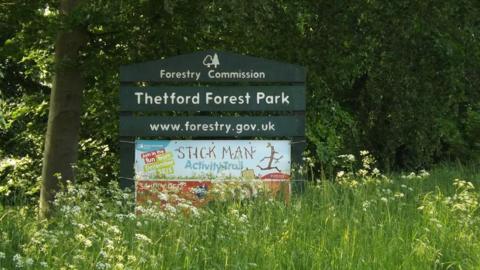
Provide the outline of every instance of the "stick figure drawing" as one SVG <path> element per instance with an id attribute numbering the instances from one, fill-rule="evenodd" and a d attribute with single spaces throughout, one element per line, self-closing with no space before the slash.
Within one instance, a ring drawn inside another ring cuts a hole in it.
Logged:
<path id="1" fill-rule="evenodd" d="M 270 148 L 270 155 L 265 157 L 260 160 L 260 163 L 264 161 L 264 160 L 268 160 L 268 165 L 264 167 L 261 167 L 260 164 L 256 166 L 260 169 L 263 170 L 270 170 L 274 169 L 278 171 L 276 172 L 281 172 L 281 171 L 278 167 L 274 166 L 272 166 L 272 163 L 275 162 L 275 164 L 279 162 L 279 160 L 283 158 L 283 155 L 277 158 L 276 155 L 280 153 L 276 151 L 273 145 L 270 144 L 272 143 L 268 143 L 266 147 L 269 148 Z"/>

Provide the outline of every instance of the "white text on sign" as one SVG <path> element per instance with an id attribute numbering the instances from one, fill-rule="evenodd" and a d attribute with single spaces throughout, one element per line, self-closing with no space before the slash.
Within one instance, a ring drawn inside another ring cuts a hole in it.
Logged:
<path id="1" fill-rule="evenodd" d="M 164 93 L 160 95 L 151 95 L 146 92 L 134 92 L 137 104 L 142 105 L 184 105 L 189 104 L 196 105 L 200 104 L 213 105 L 241 105 L 245 104 L 268 105 L 286 105 L 290 104 L 289 96 L 283 91 L 275 95 L 266 94 L 265 92 L 256 92 L 253 99 L 249 92 L 241 95 L 216 95 L 212 92 L 204 92 L 202 96 L 200 92 L 192 95 L 178 95 L 176 92 Z"/>

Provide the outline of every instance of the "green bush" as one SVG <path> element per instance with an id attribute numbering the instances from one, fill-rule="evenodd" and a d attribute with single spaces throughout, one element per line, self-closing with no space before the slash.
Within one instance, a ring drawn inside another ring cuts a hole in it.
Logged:
<path id="1" fill-rule="evenodd" d="M 89 27 L 89 45 L 82 50 L 82 63 L 85 67 L 86 86 L 84 93 L 78 164 L 73 164 L 78 171 L 79 180 L 97 177 L 106 183 L 118 173 L 118 69 L 120 65 L 184 54 L 199 50 L 216 49 L 302 65 L 307 68 L 307 129 L 308 149 L 320 172 L 332 175 L 332 162 L 338 154 L 355 153 L 362 149 L 369 149 L 385 170 L 419 169 L 447 161 L 473 162 L 479 158 L 480 51 L 479 8 L 475 1 L 371 1 L 333 4 L 320 1 L 268 1 L 254 2 L 217 2 L 187 1 L 184 5 L 173 1 L 161 8 L 150 1 L 90 2 L 83 7 L 81 21 Z M 54 4 L 49 6 L 49 13 L 45 8 L 48 1 L 29 1 L 13 5 L 0 5 L 0 18 L 7 23 L 0 24 L 0 160 L 9 157 L 16 159 L 31 158 L 34 173 L 28 183 L 36 183 L 40 170 L 52 74 L 53 46 L 59 21 Z M 0 183 L 6 183 L 5 173 Z"/>

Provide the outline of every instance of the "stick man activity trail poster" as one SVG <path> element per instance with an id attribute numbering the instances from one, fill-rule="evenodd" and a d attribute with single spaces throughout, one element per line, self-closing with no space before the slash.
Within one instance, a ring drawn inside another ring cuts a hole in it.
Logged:
<path id="1" fill-rule="evenodd" d="M 261 181 L 264 187 L 275 193 L 280 192 L 289 193 L 289 185 L 283 185 L 290 182 L 290 141 L 276 140 L 272 141 L 260 140 L 251 141 L 245 140 L 159 140 L 137 140 L 135 146 L 136 199 L 139 206 L 146 201 L 162 201 L 157 194 L 167 191 L 177 190 L 179 196 L 184 197 L 196 205 L 206 203 L 209 191 L 217 184 L 232 181 Z"/>
<path id="2" fill-rule="evenodd" d="M 245 140 L 170 140 L 137 140 L 135 150 L 135 171 L 137 180 L 207 180 L 211 181 L 220 180 L 261 179 L 269 179 L 288 180 L 290 176 L 290 142 L 285 140 L 257 140 L 253 141 Z"/>

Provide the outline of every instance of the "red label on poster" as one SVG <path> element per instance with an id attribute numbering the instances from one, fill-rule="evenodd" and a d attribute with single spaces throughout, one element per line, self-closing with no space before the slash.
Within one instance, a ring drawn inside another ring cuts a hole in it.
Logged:
<path id="1" fill-rule="evenodd" d="M 277 180 L 283 180 L 288 181 L 290 179 L 290 175 L 282 173 L 270 173 L 261 177 L 261 179 L 268 180 L 266 179 Z"/>
<path id="2" fill-rule="evenodd" d="M 208 202 L 207 196 L 208 190 L 212 187 L 212 182 L 208 181 L 160 181 L 138 180 L 136 183 L 136 199 L 137 205 L 142 205 L 149 200 L 153 202 L 159 202 L 162 204 L 168 203 L 175 204 L 182 199 L 191 201 L 193 205 L 199 206 Z"/>

